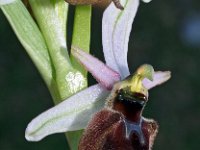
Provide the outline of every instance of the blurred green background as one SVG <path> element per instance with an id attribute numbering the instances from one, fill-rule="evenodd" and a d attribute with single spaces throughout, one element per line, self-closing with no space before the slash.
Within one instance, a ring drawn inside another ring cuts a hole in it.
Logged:
<path id="1" fill-rule="evenodd" d="M 200 81 L 199 77 L 200 71 L 199 67 L 200 61 L 200 0 L 172 0 L 158 1 L 154 0 L 148 4 L 141 3 L 139 10 L 134 22 L 129 44 L 128 62 L 132 73 L 140 64 L 149 63 L 155 67 L 155 70 L 172 70 L 172 79 L 165 84 L 150 91 L 150 99 L 144 114 L 145 117 L 153 118 L 158 121 L 160 126 L 159 133 L 154 146 L 154 150 L 200 150 Z M 53 150 L 57 149 L 64 150 L 68 149 L 64 134 L 58 134 L 50 136 L 39 142 L 33 143 L 25 141 L 24 132 L 27 125 L 31 119 L 52 106 L 54 105 L 45 85 L 36 69 L 10 27 L 10 26 L 0 10 L 0 150 L 21 150 L 25 149 L 32 150 L 45 150 L 43 149 Z M 101 21 L 103 10 L 99 8 L 94 8 L 92 19 L 92 38 L 91 49 L 93 54 L 103 60 L 101 37 Z M 74 7 L 70 7 L 69 28 L 69 44 L 72 31 Z M 90 79 L 90 84 L 97 82 L 89 75 Z"/>

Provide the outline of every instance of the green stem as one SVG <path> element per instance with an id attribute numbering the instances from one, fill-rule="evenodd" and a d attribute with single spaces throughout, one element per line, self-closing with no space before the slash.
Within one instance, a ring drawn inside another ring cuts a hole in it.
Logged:
<path id="1" fill-rule="evenodd" d="M 67 50 L 65 33 L 66 29 L 66 19 L 63 19 L 63 16 L 66 17 L 66 15 L 61 14 L 60 10 L 58 10 L 58 6 L 57 3 L 52 0 L 29 0 L 31 6 L 35 17 L 41 30 L 46 41 L 46 42 L 52 62 L 53 66 L 53 77 L 56 81 L 59 94 L 59 99 L 55 101 L 57 103 L 65 99 L 75 93 L 74 92 L 73 90 L 69 89 L 69 84 L 67 80 L 66 79 L 69 73 L 75 74 L 75 71 L 71 64 Z M 62 1 L 64 6 L 64 1 Z M 67 11 L 62 10 L 65 12 Z"/>
<path id="2" fill-rule="evenodd" d="M 87 52 L 89 52 L 90 47 L 90 43 L 91 25 L 91 16 L 92 10 L 91 6 L 76 6 L 75 16 L 74 21 L 73 35 L 72 40 L 72 45 L 78 47 Z M 81 130 L 79 131 L 70 132 L 66 133 L 66 134 L 71 150 L 77 150 L 79 141 L 83 131 Z M 71 55 L 70 57 L 73 65 L 77 70 L 81 71 L 83 75 L 87 78 L 87 71 L 77 62 L 75 58 Z"/>
<path id="3" fill-rule="evenodd" d="M 78 47 L 85 51 L 89 53 L 90 45 L 90 39 L 91 21 L 91 13 L 92 9 L 91 6 L 76 6 L 76 9 L 74 21 L 74 27 L 73 31 L 72 44 L 73 46 Z M 81 71 L 83 75 L 87 78 L 87 72 L 77 60 L 71 55 L 70 57 L 73 65 L 77 70 Z"/>

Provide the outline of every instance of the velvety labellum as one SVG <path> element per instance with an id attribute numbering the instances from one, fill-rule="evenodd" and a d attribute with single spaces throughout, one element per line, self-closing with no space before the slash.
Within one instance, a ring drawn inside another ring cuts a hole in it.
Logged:
<path id="1" fill-rule="evenodd" d="M 147 101 L 147 97 L 142 94 L 138 93 L 131 93 L 125 89 L 114 92 L 116 94 L 112 100 L 112 105 L 109 105 L 94 115 L 88 126 L 85 131 L 79 145 L 79 150 L 150 150 L 153 144 L 154 139 L 156 135 L 158 126 L 154 120 L 145 119 L 142 115 L 142 111 Z"/>
<path id="2" fill-rule="evenodd" d="M 129 123 L 125 120 L 123 115 L 118 112 L 116 112 L 112 110 L 104 108 L 94 116 L 92 120 L 90 122 L 82 138 L 79 145 L 79 150 L 149 150 L 153 143 L 153 140 L 156 134 L 157 129 L 157 125 L 155 121 L 151 120 L 148 120 L 143 118 L 141 122 L 141 127 L 138 125 L 131 123 Z M 131 135 L 127 137 L 126 133 L 127 132 Z"/>

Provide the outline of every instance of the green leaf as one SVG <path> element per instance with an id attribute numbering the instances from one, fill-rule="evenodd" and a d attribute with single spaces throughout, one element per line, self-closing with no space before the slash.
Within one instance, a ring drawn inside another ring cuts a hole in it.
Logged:
<path id="1" fill-rule="evenodd" d="M 52 68 L 47 46 L 46 47 L 45 41 L 38 27 L 27 10 L 23 4 L 20 0 L 18 0 L 12 4 L 0 6 L 2 10 L 12 27 L 19 40 L 34 63 L 39 71 L 41 75 L 48 87 L 54 99 L 57 99 L 58 96 L 56 91 L 55 82 L 52 77 Z"/>

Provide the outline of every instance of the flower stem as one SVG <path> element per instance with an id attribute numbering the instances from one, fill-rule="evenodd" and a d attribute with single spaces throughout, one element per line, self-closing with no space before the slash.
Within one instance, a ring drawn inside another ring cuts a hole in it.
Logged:
<path id="1" fill-rule="evenodd" d="M 89 52 L 90 46 L 90 42 L 91 24 L 91 19 L 92 7 L 90 6 L 76 6 L 75 16 L 74 21 L 74 25 L 72 41 L 72 45 L 80 48 L 87 52 Z M 78 148 L 79 141 L 82 134 L 83 130 L 79 130 L 79 131 L 70 132 L 66 133 L 66 136 L 68 140 L 69 144 L 71 150 L 77 150 Z M 80 71 L 85 76 L 83 77 L 87 78 L 87 71 L 77 62 L 75 58 L 71 55 L 70 57 L 72 62 L 73 67 Z"/>
<path id="2" fill-rule="evenodd" d="M 92 7 L 90 6 L 76 6 L 75 16 L 74 21 L 74 25 L 72 41 L 72 46 L 78 47 L 85 51 L 89 53 L 90 46 L 90 42 L 91 18 Z M 87 72 L 82 66 L 76 59 L 72 54 L 70 57 L 73 65 L 77 70 L 81 71 L 84 76 L 87 77 Z"/>
<path id="3" fill-rule="evenodd" d="M 69 76 L 70 77 L 74 78 L 76 76 L 77 70 L 74 69 L 71 64 L 68 53 L 67 49 L 65 33 L 66 29 L 66 19 L 62 19 L 68 15 L 64 14 L 64 16 L 58 8 L 59 3 L 49 0 L 29 0 L 32 9 L 35 17 L 46 41 L 47 46 L 49 50 L 50 57 L 52 61 L 53 71 L 53 78 L 55 79 L 60 97 L 60 99 L 55 101 L 58 103 L 63 100 L 75 93 L 83 87 L 73 87 L 75 86 L 72 80 L 68 80 Z M 68 9 L 67 5 L 64 9 Z M 64 0 L 63 3 L 65 3 Z"/>

